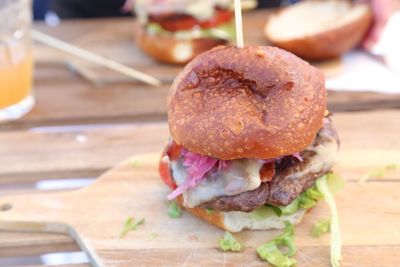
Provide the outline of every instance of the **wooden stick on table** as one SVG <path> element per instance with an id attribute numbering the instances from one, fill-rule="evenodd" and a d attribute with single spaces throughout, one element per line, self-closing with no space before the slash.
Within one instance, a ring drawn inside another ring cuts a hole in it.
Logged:
<path id="1" fill-rule="evenodd" d="M 35 30 L 31 30 L 31 35 L 34 40 L 63 51 L 86 60 L 105 67 L 148 84 L 156 86 L 161 86 L 161 81 L 149 75 L 131 68 L 119 63 L 96 54 L 73 45 L 67 43 L 43 33 Z"/>

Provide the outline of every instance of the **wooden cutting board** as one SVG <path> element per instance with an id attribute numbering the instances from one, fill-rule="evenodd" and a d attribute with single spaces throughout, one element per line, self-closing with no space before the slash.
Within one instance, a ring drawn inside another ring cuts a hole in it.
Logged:
<path id="1" fill-rule="evenodd" d="M 0 199 L 0 230 L 21 230 L 43 232 L 69 233 L 88 254 L 94 266 L 116 266 L 120 267 L 143 266 L 266 266 L 256 255 L 255 248 L 277 235 L 281 231 L 245 231 L 235 236 L 246 245 L 245 251 L 238 253 L 223 253 L 218 248 L 218 240 L 224 232 L 184 212 L 181 218 L 173 219 L 168 217 L 166 196 L 169 190 L 160 180 L 157 172 L 158 154 L 138 156 L 126 161 L 103 175 L 91 186 L 77 191 L 64 193 L 45 193 L 36 195 L 14 196 L 7 196 Z M 336 197 L 339 210 L 343 244 L 343 266 L 400 266 L 400 259 L 396 255 L 400 254 L 400 169 L 390 172 L 383 178 L 370 180 L 364 184 L 360 184 L 356 181 L 367 171 L 394 163 L 400 164 L 400 150 L 349 150 L 341 152 L 341 160 L 335 170 L 346 177 L 347 185 Z M 321 203 L 305 217 L 303 222 L 295 228 L 297 244 L 299 248 L 296 258 L 300 266 L 329 266 L 329 234 L 319 238 L 312 238 L 309 231 L 318 219 L 329 217 L 329 212 L 325 203 Z M 131 216 L 137 219 L 145 218 L 145 224 L 121 239 L 119 235 L 126 219 Z"/>

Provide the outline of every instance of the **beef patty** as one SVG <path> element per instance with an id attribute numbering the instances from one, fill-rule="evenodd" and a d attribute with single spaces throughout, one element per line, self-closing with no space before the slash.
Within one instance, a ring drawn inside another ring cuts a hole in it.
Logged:
<path id="1" fill-rule="evenodd" d="M 317 135 L 312 145 L 300 153 L 303 160 L 303 162 L 293 157 L 286 157 L 280 160 L 275 163 L 275 174 L 271 181 L 262 183 L 259 188 L 236 195 L 219 197 L 215 199 L 201 204 L 200 207 L 214 209 L 220 211 L 240 211 L 249 212 L 263 205 L 268 204 L 276 206 L 285 206 L 289 204 L 303 192 L 312 186 L 316 179 L 329 172 L 334 163 L 332 157 L 336 158 L 337 150 L 339 146 L 339 138 L 337 132 L 332 126 L 330 118 L 325 118 L 323 126 Z M 335 155 L 328 155 L 319 149 L 328 147 L 334 145 L 336 149 Z"/>

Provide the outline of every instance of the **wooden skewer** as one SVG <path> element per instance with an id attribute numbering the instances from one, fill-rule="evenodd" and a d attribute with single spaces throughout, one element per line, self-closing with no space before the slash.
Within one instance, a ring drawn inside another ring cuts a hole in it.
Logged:
<path id="1" fill-rule="evenodd" d="M 243 34 L 242 15 L 241 0 L 236 0 L 234 1 L 235 9 L 235 15 L 236 33 L 236 37 L 237 47 L 239 48 L 243 48 L 244 46 Z"/>
<path id="2" fill-rule="evenodd" d="M 258 5 L 258 4 L 257 0 L 242 0 L 241 3 L 241 9 L 244 11 L 248 10 L 252 10 L 256 8 Z M 232 1 L 231 8 L 234 9 L 234 4 Z"/>
<path id="3" fill-rule="evenodd" d="M 256 8 L 258 4 L 259 3 L 255 0 L 242 0 L 241 7 L 242 5 L 242 10 L 252 10 Z"/>
<path id="4" fill-rule="evenodd" d="M 34 40 L 44 44 L 50 46 L 86 60 L 99 65 L 103 66 L 120 73 L 135 79 L 151 85 L 157 86 L 161 86 L 161 81 L 149 75 L 131 68 L 119 63 L 96 54 L 83 49 L 60 40 L 43 33 L 36 30 L 31 30 L 31 35 Z"/>

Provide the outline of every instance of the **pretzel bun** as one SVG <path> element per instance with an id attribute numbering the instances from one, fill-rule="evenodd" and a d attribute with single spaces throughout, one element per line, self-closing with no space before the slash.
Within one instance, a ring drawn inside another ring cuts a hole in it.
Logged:
<path id="1" fill-rule="evenodd" d="M 157 60 L 165 63 L 174 64 L 185 64 L 201 53 L 210 49 L 216 46 L 226 44 L 227 41 L 220 39 L 204 38 L 200 38 L 188 40 L 179 40 L 171 36 L 167 36 L 148 34 L 144 29 L 140 29 L 139 35 L 136 39 L 138 45 L 143 51 Z"/>
<path id="2" fill-rule="evenodd" d="M 193 152 L 225 160 L 244 158 L 268 159 L 291 154 L 302 150 L 311 144 L 322 124 L 326 106 L 326 94 L 323 73 L 296 56 L 279 48 L 256 46 L 246 46 L 241 49 L 231 46 L 220 46 L 202 54 L 189 63 L 177 77 L 170 90 L 168 103 L 169 107 L 168 120 L 172 137 L 176 143 Z"/>
<path id="3" fill-rule="evenodd" d="M 322 60 L 337 57 L 352 49 L 359 44 L 372 22 L 372 12 L 367 4 L 357 3 L 351 3 L 347 1 L 339 0 L 326 0 L 324 1 L 305 1 L 285 8 L 271 17 L 267 22 L 265 29 L 265 36 L 272 44 L 282 48 L 308 60 Z"/>
<path id="4" fill-rule="evenodd" d="M 306 212 L 304 209 L 300 209 L 296 212 L 292 214 L 288 215 L 283 215 L 279 216 L 272 214 L 265 218 L 258 218 L 250 213 L 237 211 L 224 212 L 212 211 L 208 211 L 205 209 L 197 207 L 193 208 L 190 208 L 183 206 L 182 201 L 183 203 L 182 196 L 177 197 L 177 202 L 179 205 L 190 213 L 201 219 L 206 221 L 211 224 L 230 232 L 239 232 L 245 229 L 256 230 L 283 229 L 285 225 L 284 222 L 288 221 L 293 224 L 297 224 L 301 222 Z"/>

